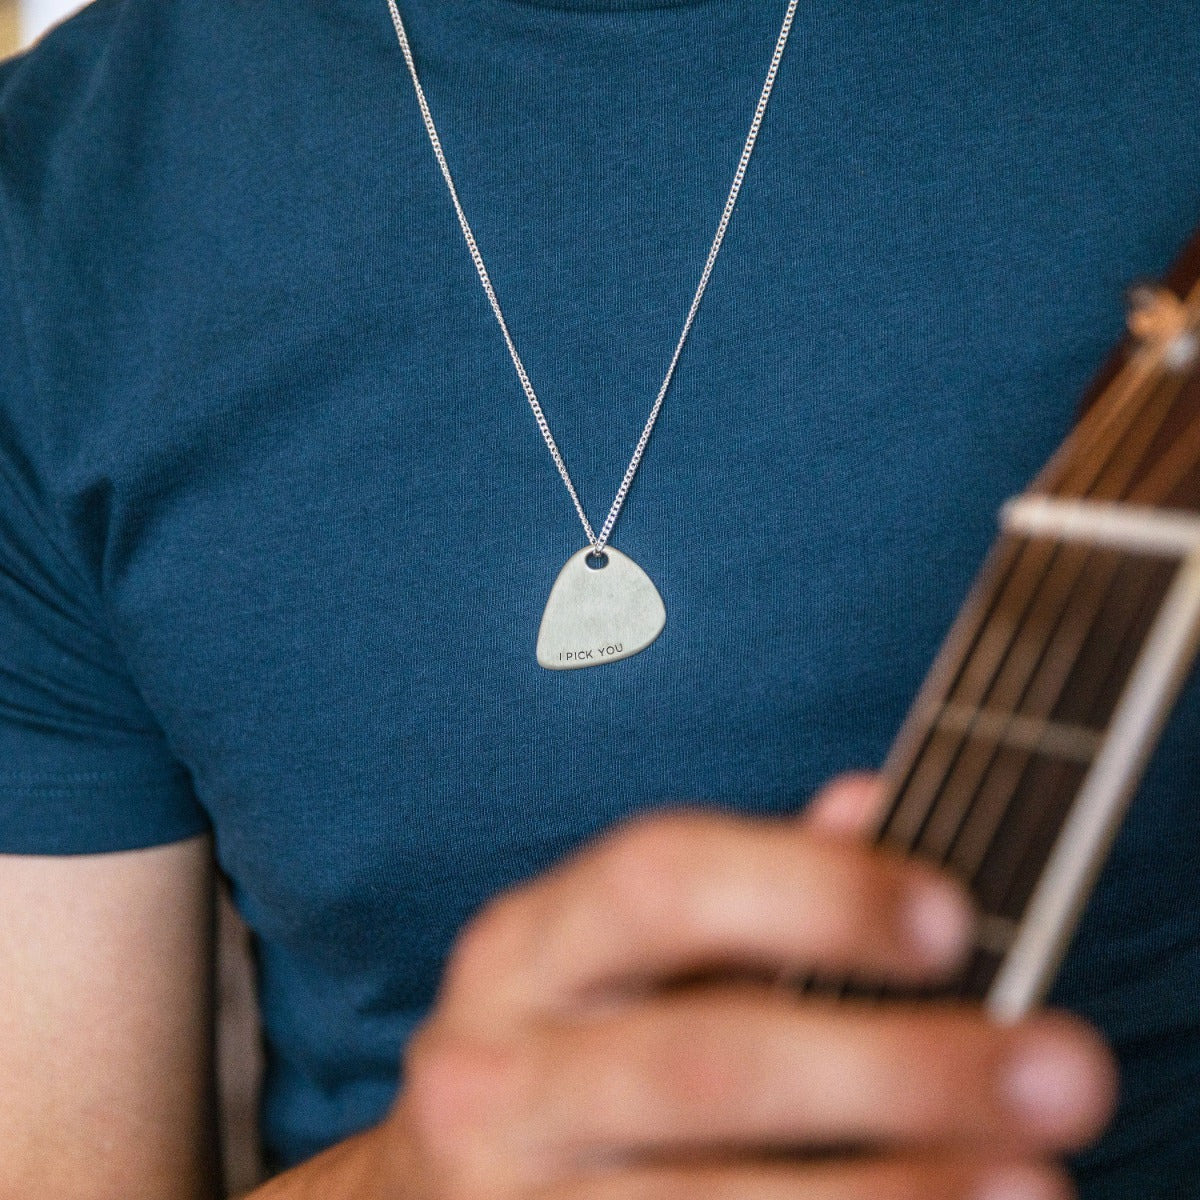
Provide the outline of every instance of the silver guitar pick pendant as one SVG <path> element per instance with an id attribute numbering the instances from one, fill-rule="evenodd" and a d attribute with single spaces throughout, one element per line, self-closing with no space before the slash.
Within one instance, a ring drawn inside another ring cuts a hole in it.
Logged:
<path id="1" fill-rule="evenodd" d="M 665 607 L 652 581 L 634 562 L 607 543 L 627 497 L 663 405 L 725 237 L 763 121 L 799 1 L 787 0 L 783 20 L 719 221 L 689 307 L 664 376 L 607 515 L 598 534 L 593 529 L 508 326 L 482 254 L 460 200 L 416 66 L 416 62 L 396 0 L 386 0 L 396 36 L 409 73 L 428 138 L 477 273 L 536 423 L 590 544 L 570 558 L 551 589 L 540 627 L 536 652 L 539 665 L 556 671 L 604 664 L 633 656 L 654 641 L 665 625 Z"/>
<path id="2" fill-rule="evenodd" d="M 666 616 L 664 603 L 651 579 L 632 559 L 608 545 L 602 551 L 604 566 L 591 566 L 599 560 L 590 545 L 573 555 L 562 568 L 551 590 L 539 629 L 536 652 L 538 664 L 552 670 L 577 669 L 625 659 L 648 647 L 664 628 Z"/>

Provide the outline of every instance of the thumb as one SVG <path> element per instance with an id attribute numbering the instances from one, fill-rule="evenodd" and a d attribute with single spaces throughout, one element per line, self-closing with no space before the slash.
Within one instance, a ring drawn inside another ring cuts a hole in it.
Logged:
<path id="1" fill-rule="evenodd" d="M 819 832 L 842 836 L 862 836 L 870 830 L 884 803 L 884 787 L 882 775 L 868 772 L 853 772 L 838 776 L 815 793 L 806 809 L 800 815 L 800 820 L 805 827 Z"/>

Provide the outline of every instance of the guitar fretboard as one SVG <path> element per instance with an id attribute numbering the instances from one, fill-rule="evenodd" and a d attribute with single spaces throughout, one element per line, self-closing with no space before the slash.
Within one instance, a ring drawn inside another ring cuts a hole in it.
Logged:
<path id="1" fill-rule="evenodd" d="M 884 766 L 891 796 L 876 836 L 880 842 L 944 866 L 970 887 L 983 914 L 976 949 L 968 968 L 946 991 L 955 996 L 983 1000 L 1002 1018 L 1015 1018 L 1041 997 L 1194 655 L 1200 632 L 1200 450 L 1200 248 L 1198 237 L 1162 288 L 1140 288 L 1133 297 L 1129 323 L 1134 336 L 1105 371 L 1083 419 L 1027 493 L 1005 507 L 1001 533 Z"/>

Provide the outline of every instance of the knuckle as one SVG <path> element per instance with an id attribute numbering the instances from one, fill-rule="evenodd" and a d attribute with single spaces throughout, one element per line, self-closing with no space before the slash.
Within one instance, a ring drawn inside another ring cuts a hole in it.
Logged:
<path id="1" fill-rule="evenodd" d="M 521 892 L 514 890 L 501 893 L 490 899 L 460 931 L 451 952 L 445 971 L 445 987 L 451 992 L 471 988 L 476 980 L 487 986 L 503 975 L 509 963 L 515 959 L 514 952 L 526 936 L 528 922 L 526 918 L 527 900 Z"/>
<path id="2" fill-rule="evenodd" d="M 870 827 L 871 819 L 881 809 L 884 793 L 883 779 L 879 774 L 866 772 L 846 772 L 831 779 L 817 792 L 801 815 L 802 823 L 813 823 L 825 832 L 864 835 Z"/>
<path id="3" fill-rule="evenodd" d="M 703 873 L 696 866 L 704 861 L 707 840 L 698 818 L 676 813 L 639 821 L 628 826 L 611 841 L 599 867 L 608 893 L 626 915 L 636 920 L 652 913 L 657 920 L 691 925 L 702 907 Z"/>
<path id="4" fill-rule="evenodd" d="M 452 1162 L 495 1142 L 502 1126 L 523 1108 L 526 1072 L 516 1046 L 485 1042 L 443 1030 L 435 1023 L 423 1027 L 412 1037 L 405 1059 L 405 1097 L 416 1135 L 427 1150 L 443 1163 Z"/>
<path id="5" fill-rule="evenodd" d="M 885 931 L 887 935 L 895 936 L 899 922 L 901 908 L 909 892 L 911 882 L 909 870 L 893 862 L 883 854 L 876 852 L 861 857 L 852 869 L 853 883 L 851 887 L 853 912 L 859 925 L 872 927 L 877 936 Z"/>
<path id="6" fill-rule="evenodd" d="M 645 1020 L 634 1016 L 612 1027 L 608 1042 L 618 1050 L 609 1054 L 601 1071 L 606 1078 L 605 1105 L 609 1111 L 623 1113 L 619 1125 L 637 1124 L 637 1113 L 671 1136 L 693 1138 L 700 1132 L 729 1127 L 732 1113 L 742 1113 L 751 1124 L 777 1109 L 780 1093 L 789 1090 L 781 1085 L 779 1061 L 770 1041 L 753 1035 L 754 1014 L 750 1009 L 719 1010 L 684 1006 Z"/>
<path id="7" fill-rule="evenodd" d="M 610 864 L 613 868 L 627 870 L 632 873 L 671 868 L 686 854 L 681 854 L 680 845 L 695 837 L 697 827 L 703 819 L 697 815 L 680 812 L 664 812 L 631 820 L 614 834 L 609 844 Z"/>
<path id="8" fill-rule="evenodd" d="M 664 1104 L 677 1116 L 685 1119 L 718 1112 L 746 1098 L 743 1080 L 747 1072 L 746 1063 L 738 1055 L 730 1054 L 720 1037 L 714 1036 L 703 1021 L 693 1021 L 662 1033 L 643 1055 L 642 1073 L 649 1079 L 653 1102 Z"/>

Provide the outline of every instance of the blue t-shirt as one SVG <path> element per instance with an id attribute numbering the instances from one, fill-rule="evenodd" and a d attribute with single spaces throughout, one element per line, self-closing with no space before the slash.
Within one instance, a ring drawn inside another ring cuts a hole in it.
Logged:
<path id="1" fill-rule="evenodd" d="M 62 854 L 148 846 L 210 830 L 239 906 L 257 936 L 268 1059 L 262 1128 L 273 1164 L 293 1164 L 386 1112 L 405 1038 L 427 1010 L 455 932 L 481 903 L 632 812 L 696 800 L 757 814 L 795 811 L 831 772 L 878 763 L 992 536 L 996 506 L 1032 475 L 1068 428 L 1079 394 L 1121 329 L 1124 286 L 1162 271 L 1200 217 L 1200 28 L 1193 0 L 845 4 L 804 0 L 742 198 L 666 407 L 613 539 L 655 579 L 669 612 L 665 632 L 645 654 L 591 671 L 547 672 L 533 658 L 538 621 L 555 572 L 584 542 L 482 294 L 426 137 L 383 1 L 100 0 L 0 74 L 0 850 Z M 402 6 L 448 155 L 516 339 L 593 521 L 604 514 L 661 378 L 717 220 L 783 11 L 783 0 L 538 3 L 497 0 L 405 0 Z M 1077 937 L 1054 998 L 1100 1023 L 1124 1060 L 1122 1116 L 1080 1168 L 1086 1198 L 1181 1196 L 1200 1181 L 1200 739 L 1200 697 L 1191 692 L 1173 722 Z"/>

